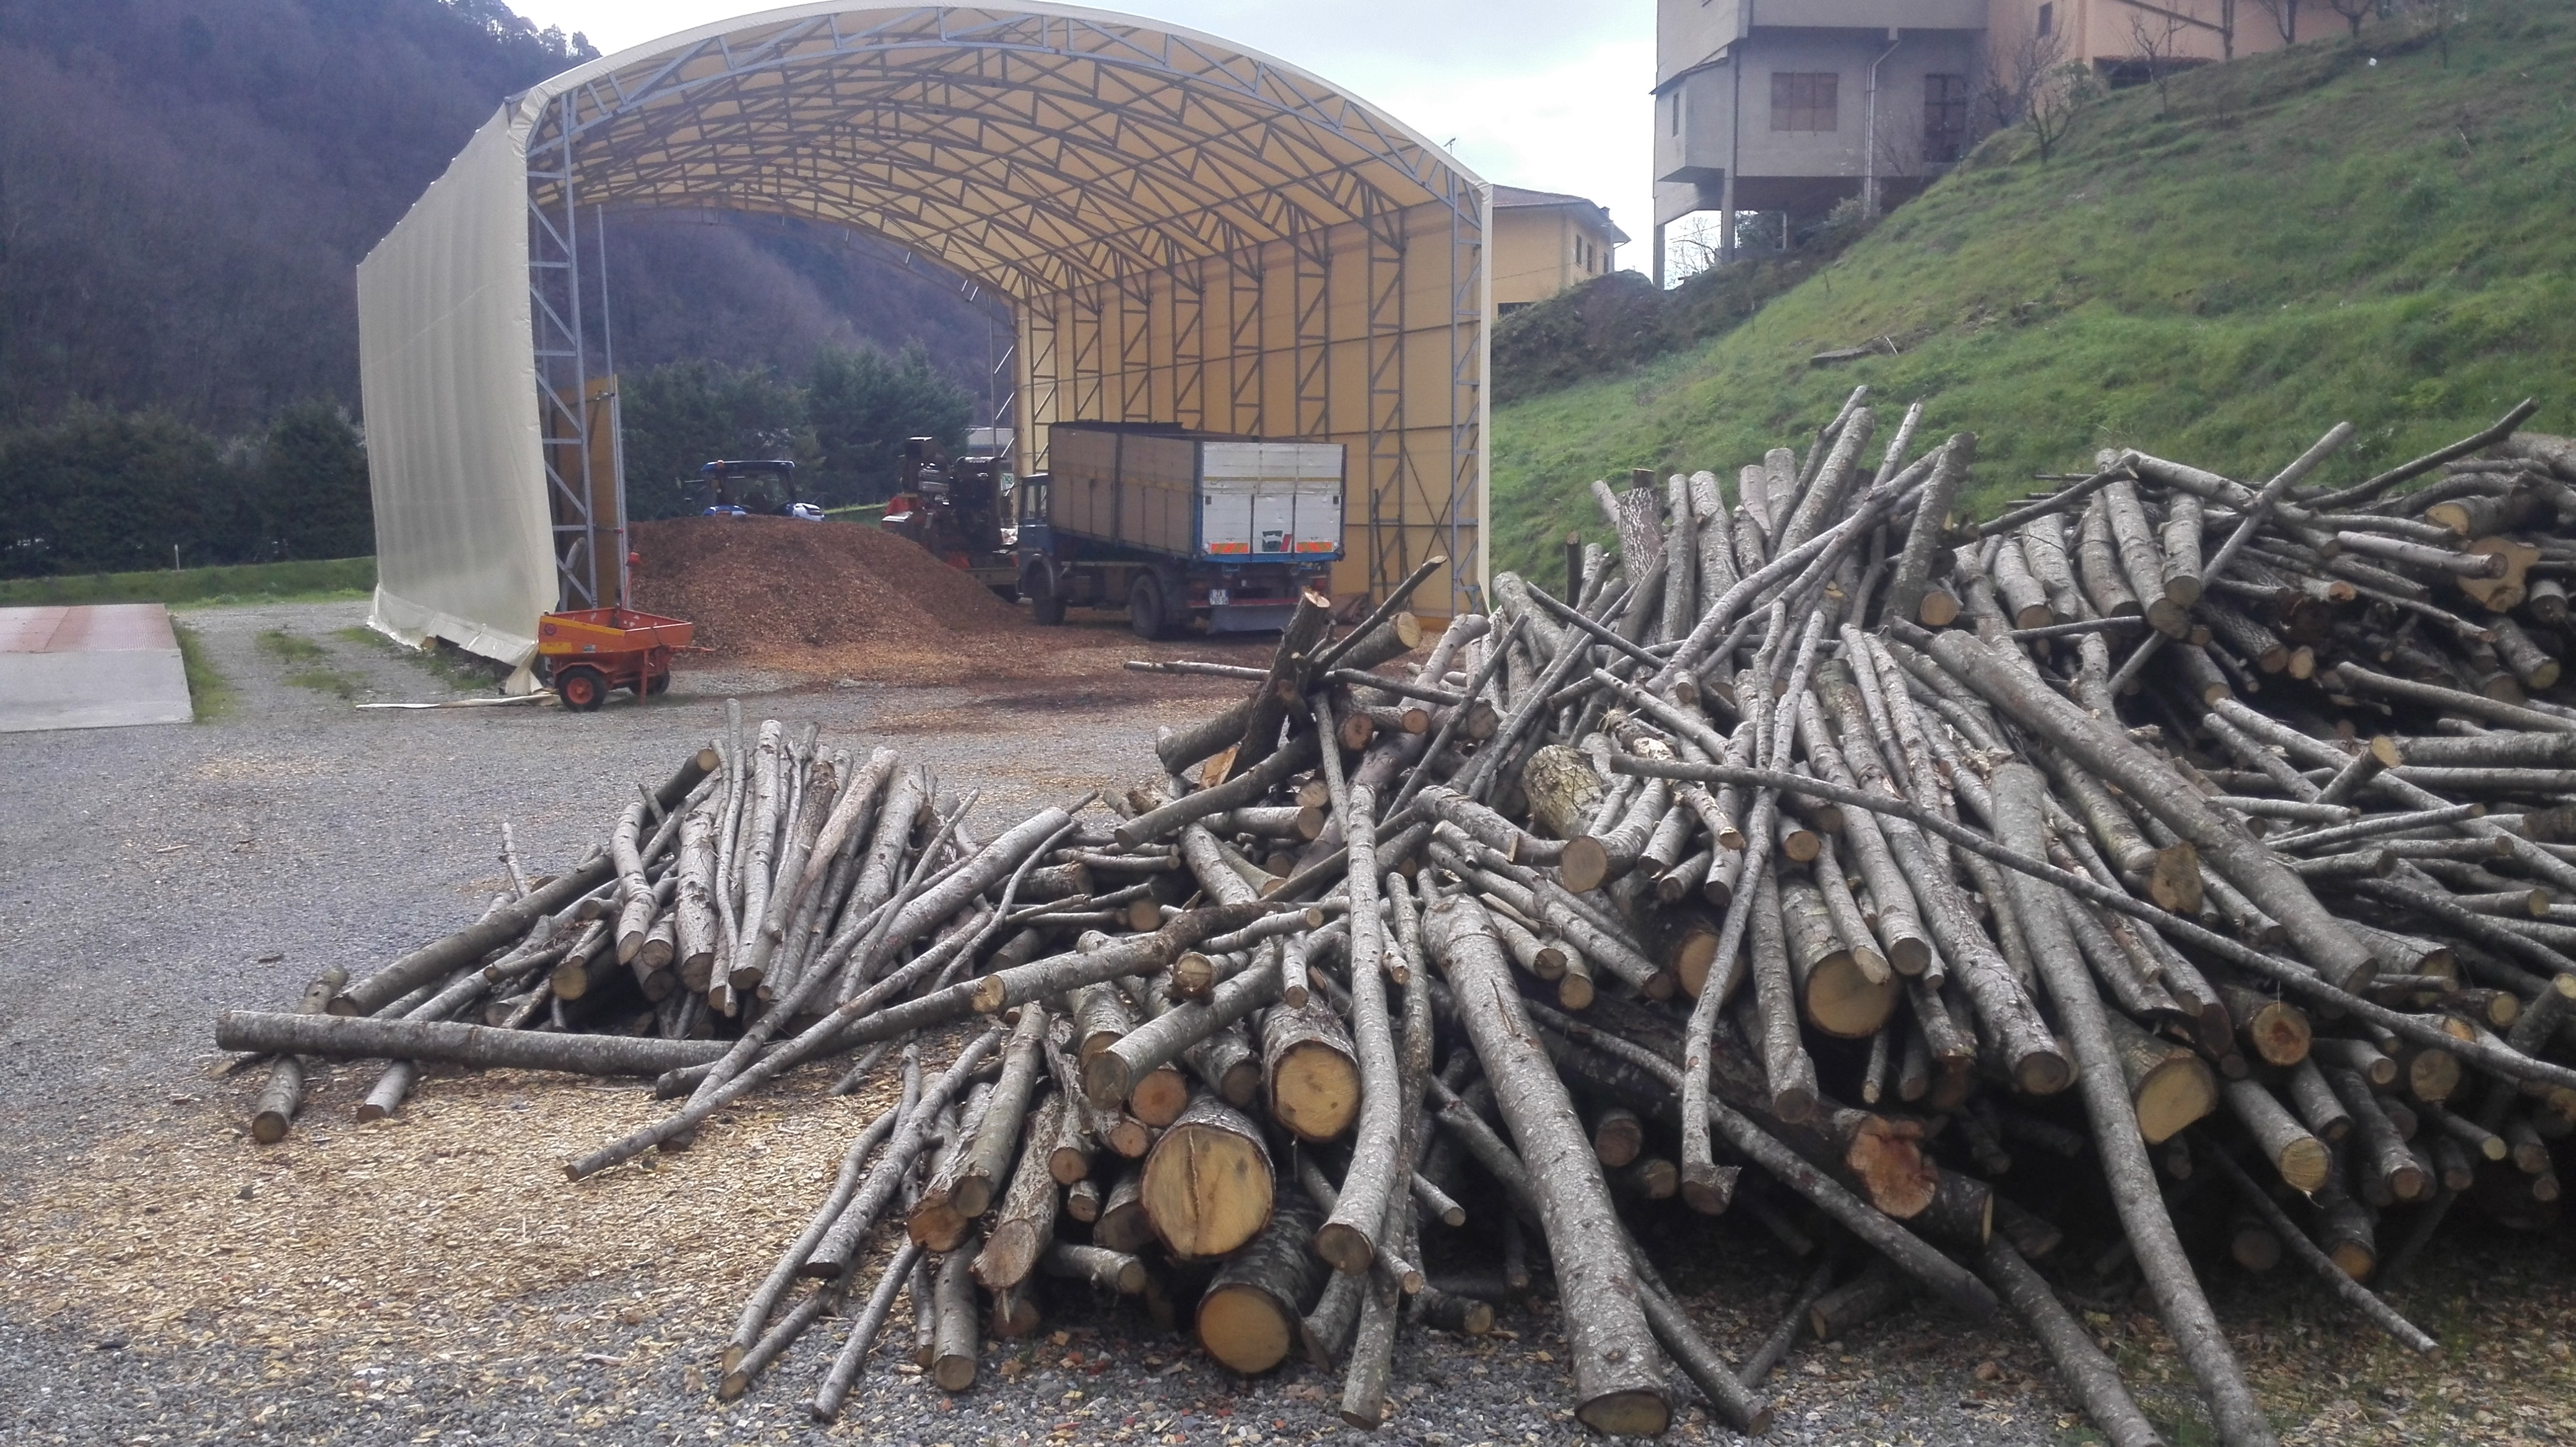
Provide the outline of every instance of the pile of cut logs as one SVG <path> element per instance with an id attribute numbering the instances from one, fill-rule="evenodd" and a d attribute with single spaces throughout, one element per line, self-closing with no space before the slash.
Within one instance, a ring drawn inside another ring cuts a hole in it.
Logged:
<path id="1" fill-rule="evenodd" d="M 684 1105 L 567 1167 L 575 1179 L 693 1140 L 720 1108 L 807 1062 L 900 1082 L 899 1099 L 850 1144 L 832 1188 L 739 1313 L 719 1391 L 736 1396 L 823 1318 L 846 1323 L 812 1405 L 831 1418 L 906 1292 L 920 1365 L 950 1392 L 972 1385 L 984 1333 L 1015 1335 L 1093 1292 L 1131 1296 L 1246 1374 L 1298 1357 L 1341 1374 L 1343 1417 L 1378 1424 L 1402 1327 L 1480 1333 L 1543 1272 L 1561 1322 L 1573 1413 L 1602 1433 L 1660 1433 L 1691 1392 L 1738 1431 L 1765 1429 L 1767 1376 L 1801 1332 L 1836 1333 L 1921 1293 L 1972 1316 L 2018 1315 L 2111 1441 L 2157 1441 L 2114 1368 L 2033 1261 L 2109 1280 L 2162 1317 L 2224 1443 L 2273 1440 L 2198 1274 L 2295 1264 L 2414 1349 L 2435 1345 L 2370 1288 L 2400 1275 L 2460 1200 L 2514 1228 L 2555 1220 L 2555 1153 L 2575 1125 L 2576 691 L 2560 684 L 2576 538 L 2576 443 L 2517 430 L 2531 407 L 2432 455 L 2334 489 L 2310 482 L 2353 436 L 2343 425 L 2268 477 L 2244 481 L 2129 450 L 1979 523 L 1954 520 L 1975 437 L 1916 447 L 1920 405 L 1886 427 L 1859 392 L 1812 440 L 1740 471 L 1594 486 L 1618 546 L 1568 545 L 1561 595 L 1511 573 L 1426 648 L 1402 604 L 1437 558 L 1348 629 L 1309 594 L 1264 670 L 1184 663 L 1132 667 L 1245 678 L 1240 704 L 1157 740 L 1158 779 L 976 839 L 924 770 L 881 748 L 860 762 L 771 724 L 723 738 L 625 809 L 602 851 L 377 974 L 318 983 L 300 1012 L 223 1014 L 219 1045 L 275 1055 L 262 1138 L 292 1117 L 301 1056 L 394 1060 L 366 1108 L 393 1110 L 422 1061 L 643 1074 Z M 1745 1361 L 1720 1358 L 1645 1245 L 1736 1207 L 1816 1269 L 1787 1320 Z"/>

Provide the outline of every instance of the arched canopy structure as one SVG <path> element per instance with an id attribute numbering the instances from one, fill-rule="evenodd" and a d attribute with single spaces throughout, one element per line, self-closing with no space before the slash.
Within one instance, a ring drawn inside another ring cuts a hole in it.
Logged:
<path id="1" fill-rule="evenodd" d="M 1072 420 L 1151 422 L 1241 435 L 1342 441 L 1348 461 L 1343 592 L 1381 591 L 1433 553 L 1454 560 L 1416 595 L 1425 612 L 1468 607 L 1483 581 L 1488 186 L 1392 117 L 1302 71 L 1198 33 L 1064 6 L 855 8 L 810 3 L 695 30 L 566 72 L 504 105 L 360 268 L 362 367 L 379 544 L 378 626 L 525 662 L 539 611 L 618 597 L 622 512 L 597 228 L 607 210 L 694 208 L 776 214 L 876 232 L 1009 298 L 1018 319 L 1014 374 L 1021 470 L 1043 468 L 1049 425 Z"/>

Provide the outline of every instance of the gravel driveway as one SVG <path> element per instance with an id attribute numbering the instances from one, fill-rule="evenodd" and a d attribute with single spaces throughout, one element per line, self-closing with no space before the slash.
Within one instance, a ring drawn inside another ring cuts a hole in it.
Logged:
<path id="1" fill-rule="evenodd" d="M 553 1162 L 652 1117 L 633 1085 L 508 1076 L 433 1079 L 396 1121 L 360 1128 L 350 1114 L 372 1073 L 332 1067 L 288 1142 L 262 1151 L 238 1134 L 255 1080 L 214 1076 L 210 1017 L 226 1006 L 281 1007 L 329 965 L 359 973 L 469 920 L 500 887 L 499 822 L 511 820 L 530 869 L 554 869 L 596 838 L 623 803 L 722 726 L 724 696 L 855 749 L 883 740 L 934 766 L 949 790 L 980 789 L 982 830 L 1150 770 L 1153 728 L 1202 716 L 1233 686 L 1119 674 L 1054 686 L 896 688 L 745 674 L 684 674 L 668 700 L 569 717 L 549 707 L 360 712 L 352 701 L 453 698 L 448 680 L 358 634 L 359 603 L 205 609 L 182 617 L 237 695 L 228 718 L 187 725 L 8 736 L 0 752 L 0 1199 L 0 1441 L 706 1442 L 835 1437 L 888 1443 L 1360 1441 L 1333 1416 L 1339 1383 L 1299 1364 L 1247 1382 L 1131 1313 L 1075 1308 L 1026 1341 L 988 1343 L 984 1386 L 951 1400 L 911 1373 L 901 1308 L 837 1428 L 811 1427 L 801 1408 L 835 1334 L 814 1336 L 738 1404 L 713 1403 L 705 1373 L 744 1293 L 808 1213 L 867 1104 L 795 1090 L 745 1108 L 668 1166 L 565 1186 Z M 1835 1344 L 1802 1347 L 1772 1382 L 1780 1442 L 2019 1443 L 2085 1440 L 2034 1346 L 2015 1332 L 1917 1308 Z M 1395 1415 L 1379 1439 L 1437 1447 L 1577 1440 L 1549 1311 L 1510 1310 L 1498 1335 L 1471 1341 L 1409 1330 L 1398 1355 Z M 2294 1347 L 2265 1388 L 2292 1440 L 2346 1441 L 2402 1432 L 2431 1379 L 2372 1389 L 2389 1357 L 2301 1288 L 2221 1294 L 2232 1327 L 2287 1331 Z M 1804 1269 L 1749 1219 L 1691 1219 L 1675 1208 L 1669 1258 L 1712 1340 L 1738 1358 L 1771 1329 Z M 2148 1319 L 2107 1301 L 2098 1321 L 2161 1421 L 2193 1416 Z M 1679 1441 L 1729 1438 L 1695 1404 L 1676 1424 Z M 2555 1441 L 2556 1426 L 2507 1415 L 2504 1425 Z M 2302 1381 L 2321 1359 L 2342 1382 Z"/>

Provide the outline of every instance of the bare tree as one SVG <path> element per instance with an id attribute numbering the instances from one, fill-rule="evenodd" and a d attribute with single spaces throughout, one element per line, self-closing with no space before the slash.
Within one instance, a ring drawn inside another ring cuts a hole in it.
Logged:
<path id="1" fill-rule="evenodd" d="M 2257 0 L 2272 21 L 2285 46 L 2298 43 L 2298 25 L 2301 0 Z"/>
<path id="2" fill-rule="evenodd" d="M 1721 264 L 1725 256 L 1723 213 L 1702 211 L 1691 213 L 1672 224 L 1666 232 L 1666 267 L 1673 286 L 1692 276 Z"/>
<path id="3" fill-rule="evenodd" d="M 2402 10 L 2416 16 L 2416 27 L 2419 33 L 2430 37 L 2435 45 L 2440 64 L 2446 68 L 2450 62 L 2455 24 L 2468 20 L 2469 0 L 2399 0 Z M 2389 12 L 2389 5 L 2383 4 L 2380 9 L 2384 18 Z"/>
<path id="4" fill-rule="evenodd" d="M 2365 19 L 2372 15 L 2377 7 L 2376 0 L 2326 0 L 2328 7 L 2347 21 L 2352 36 L 2358 37 Z"/>
<path id="5" fill-rule="evenodd" d="M 2176 68 L 2181 22 L 2173 13 L 2132 10 L 2131 15 L 2132 41 L 2136 48 L 2138 60 L 2146 69 L 2147 77 L 2157 92 L 2159 118 L 2169 116 L 2171 111 L 2171 80 Z"/>
<path id="6" fill-rule="evenodd" d="M 2089 66 L 2066 58 L 2066 43 L 2062 33 L 2039 34 L 2035 30 L 2024 35 L 2000 61 L 1984 70 L 1983 103 L 1996 128 L 2017 127 L 2029 134 L 2044 165 L 2075 120 L 2077 112 L 2100 95 L 2100 85 Z"/>
<path id="7" fill-rule="evenodd" d="M 2046 75 L 2035 90 L 2021 127 L 2032 136 L 2043 166 L 2052 158 L 2053 151 L 2072 126 L 2079 112 L 2102 94 L 2100 83 L 2090 67 L 2076 61 L 2064 62 Z"/>
<path id="8" fill-rule="evenodd" d="M 1893 125 L 1882 124 L 1873 140 L 1875 156 L 1875 174 L 1882 189 L 1888 182 L 1915 179 L 1924 175 L 1926 162 L 1924 140 L 1919 123 L 1910 127 L 1901 123 Z M 1882 200 L 1879 210 L 1886 209 Z"/>
<path id="9" fill-rule="evenodd" d="M 2063 32 L 2040 33 L 2035 30 L 2027 34 L 2007 53 L 1982 63 L 1978 92 L 1993 130 L 2019 126 L 2030 111 L 2035 94 L 2045 85 L 2046 77 L 2064 63 L 2066 56 Z"/>

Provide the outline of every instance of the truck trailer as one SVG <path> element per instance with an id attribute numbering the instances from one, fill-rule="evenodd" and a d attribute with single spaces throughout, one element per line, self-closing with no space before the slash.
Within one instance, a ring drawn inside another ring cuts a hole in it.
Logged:
<path id="1" fill-rule="evenodd" d="M 1216 633 L 1278 629 L 1286 623 L 1303 591 L 1323 588 L 1332 564 L 1343 556 L 1344 448 L 1336 443 L 1262 440 L 1148 424 L 1084 422 L 1053 424 L 1048 438 L 1049 471 L 1020 480 L 1014 496 L 1019 587 L 1039 624 L 1062 623 L 1067 606 L 1126 607 L 1136 634 L 1156 638 L 1197 617 Z"/>

